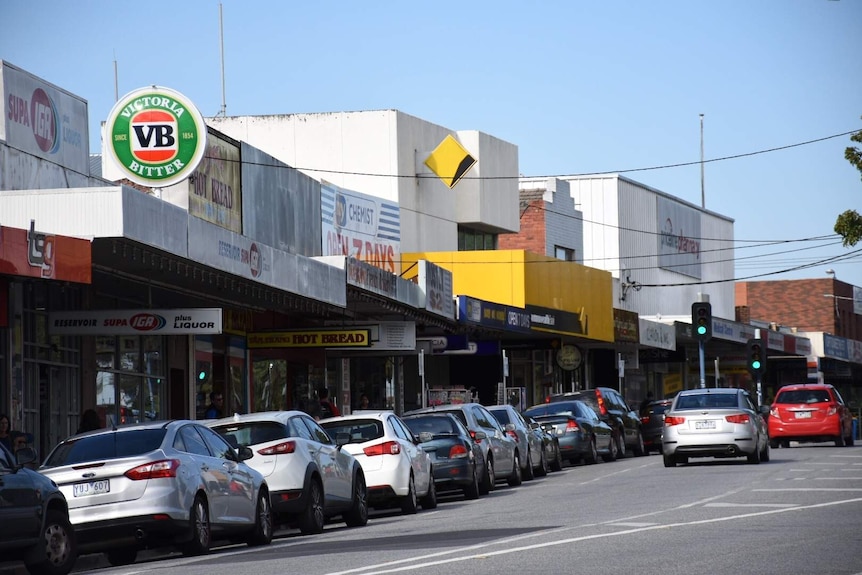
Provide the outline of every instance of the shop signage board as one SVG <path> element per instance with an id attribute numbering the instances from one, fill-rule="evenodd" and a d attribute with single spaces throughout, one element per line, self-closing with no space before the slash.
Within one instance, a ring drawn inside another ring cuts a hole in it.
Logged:
<path id="1" fill-rule="evenodd" d="M 192 175 L 205 155 L 207 139 L 207 129 L 202 115 L 192 102 L 182 94 L 174 90 L 158 86 L 150 86 L 131 91 L 118 100 L 108 115 L 105 130 L 109 155 L 127 178 L 134 182 L 145 186 L 159 188 L 177 184 Z"/>
<path id="2" fill-rule="evenodd" d="M 425 260 L 419 260 L 418 265 L 418 283 L 424 294 L 424 310 L 451 319 L 455 318 L 453 294 L 452 272 Z"/>
<path id="3" fill-rule="evenodd" d="M 14 275 L 91 284 L 92 262 L 91 244 L 89 240 L 39 232 L 35 228 L 35 222 L 31 221 L 30 230 L 0 226 L 0 274 Z"/>
<path id="4" fill-rule="evenodd" d="M 222 308 L 187 308 L 185 309 L 135 309 L 51 312 L 48 317 L 48 330 L 51 335 L 170 335 L 193 334 L 222 334 Z"/>
<path id="5" fill-rule="evenodd" d="M 371 346 L 370 329 L 350 329 L 302 330 L 286 330 L 266 332 L 249 333 L 247 337 L 249 349 L 274 348 L 362 348 Z"/>
<path id="6" fill-rule="evenodd" d="M 459 294 L 457 298 L 457 319 L 459 323 L 476 325 L 499 330 L 527 334 L 531 333 L 531 315 L 524 309 L 495 303 Z"/>

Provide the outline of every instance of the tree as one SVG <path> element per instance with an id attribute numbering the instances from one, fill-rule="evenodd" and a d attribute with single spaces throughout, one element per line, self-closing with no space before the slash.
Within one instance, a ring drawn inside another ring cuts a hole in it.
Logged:
<path id="1" fill-rule="evenodd" d="M 848 210 L 838 216 L 833 230 L 843 238 L 843 244 L 845 247 L 854 246 L 862 239 L 862 216 L 856 210 Z M 862 151 L 857 147 L 847 147 L 845 151 L 845 158 L 862 173 Z M 862 130 L 851 135 L 851 141 L 855 142 L 862 143 Z"/>

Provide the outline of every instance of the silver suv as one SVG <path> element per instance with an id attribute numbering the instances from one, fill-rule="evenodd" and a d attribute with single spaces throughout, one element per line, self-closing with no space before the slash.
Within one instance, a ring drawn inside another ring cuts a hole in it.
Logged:
<path id="1" fill-rule="evenodd" d="M 465 403 L 435 406 L 411 411 L 404 414 L 409 415 L 421 413 L 450 412 L 457 416 L 466 426 L 474 440 L 482 446 L 485 463 L 485 468 L 479 490 L 484 494 L 492 490 L 498 478 L 505 478 L 510 486 L 520 485 L 522 481 L 521 454 L 514 440 L 508 436 L 498 421 L 485 407 L 478 403 Z"/>

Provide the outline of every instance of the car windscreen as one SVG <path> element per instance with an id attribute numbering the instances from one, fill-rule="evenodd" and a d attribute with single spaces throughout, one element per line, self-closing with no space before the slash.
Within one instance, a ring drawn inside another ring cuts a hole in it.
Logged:
<path id="1" fill-rule="evenodd" d="M 824 389 L 802 389 L 800 390 L 795 390 L 779 391 L 773 403 L 784 404 L 795 404 L 818 403 L 827 402 L 831 401 L 828 391 Z"/>
<path id="2" fill-rule="evenodd" d="M 718 394 L 703 393 L 699 394 L 683 395 L 678 397 L 675 409 L 679 410 L 692 409 L 715 408 L 713 409 L 724 408 L 734 408 L 738 407 L 738 402 L 736 394 L 728 394 L 724 393 Z"/>
<path id="3" fill-rule="evenodd" d="M 267 421 L 260 421 L 256 422 L 232 423 L 212 427 L 223 437 L 234 447 L 256 445 L 282 439 L 289 437 L 288 431 L 282 423 Z"/>
<path id="4" fill-rule="evenodd" d="M 434 435 L 456 435 L 459 433 L 456 425 L 452 418 L 437 416 L 414 416 L 401 418 L 413 434 L 417 434 L 424 432 L 428 432 Z"/>
<path id="5" fill-rule="evenodd" d="M 384 432 L 382 422 L 377 420 L 369 419 L 348 419 L 321 423 L 321 425 L 331 437 L 341 438 L 342 437 L 349 438 L 348 443 L 362 443 L 382 437 Z"/>
<path id="6" fill-rule="evenodd" d="M 578 413 L 575 405 L 571 402 L 558 402 L 556 403 L 552 403 L 534 406 L 527 409 L 524 413 L 524 415 L 536 418 L 545 416 L 560 415 L 571 416 Z"/>
<path id="7" fill-rule="evenodd" d="M 84 462 L 115 459 L 140 455 L 159 449 L 167 431 L 163 428 L 111 432 L 74 438 L 61 443 L 49 456 L 42 466 L 51 467 L 67 465 L 72 465 Z"/>

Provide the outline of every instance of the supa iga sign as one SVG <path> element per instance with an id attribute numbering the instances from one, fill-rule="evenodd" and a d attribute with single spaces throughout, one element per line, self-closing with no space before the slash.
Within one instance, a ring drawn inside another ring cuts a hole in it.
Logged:
<path id="1" fill-rule="evenodd" d="M 175 184 L 189 177 L 197 167 L 204 155 L 206 147 L 206 126 L 202 115 L 186 96 L 165 87 L 153 86 L 132 91 L 119 100 L 110 112 L 106 126 L 110 154 L 130 180 L 149 187 L 163 187 Z"/>

